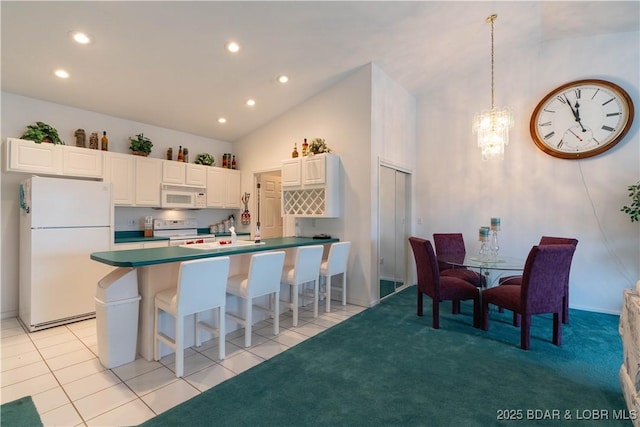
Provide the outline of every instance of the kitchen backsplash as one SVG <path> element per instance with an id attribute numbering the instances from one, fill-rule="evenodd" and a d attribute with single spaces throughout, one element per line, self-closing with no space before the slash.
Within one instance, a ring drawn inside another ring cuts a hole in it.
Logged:
<path id="1" fill-rule="evenodd" d="M 188 210 L 168 210 L 139 207 L 119 207 L 115 206 L 115 212 L 114 227 L 115 231 L 131 231 L 144 230 L 144 217 L 151 216 L 155 219 L 184 219 L 193 218 L 197 220 L 198 228 L 204 228 L 220 222 L 233 214 L 236 218 L 236 223 L 239 224 L 239 217 L 240 211 L 233 209 L 210 209 Z M 236 228 L 241 229 L 242 225 L 236 225 Z M 249 230 L 250 226 L 245 228 Z"/>

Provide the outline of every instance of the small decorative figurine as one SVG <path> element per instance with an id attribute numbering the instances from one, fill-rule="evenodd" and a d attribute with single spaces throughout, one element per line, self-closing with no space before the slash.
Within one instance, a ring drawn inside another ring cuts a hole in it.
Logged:
<path id="1" fill-rule="evenodd" d="M 99 149 L 99 142 L 98 133 L 96 132 L 92 132 L 90 136 L 89 143 L 89 148 L 92 149 Z"/>
<path id="2" fill-rule="evenodd" d="M 241 214 L 241 221 L 242 225 L 249 225 L 251 221 L 251 217 L 250 213 L 248 209 L 248 204 L 250 196 L 250 193 L 246 192 L 245 192 L 241 198 L 241 200 L 244 205 L 244 210 Z"/>
<path id="3" fill-rule="evenodd" d="M 74 134 L 74 135 L 76 139 L 76 146 L 79 147 L 85 148 L 86 146 L 86 134 L 84 129 L 77 129 Z"/>

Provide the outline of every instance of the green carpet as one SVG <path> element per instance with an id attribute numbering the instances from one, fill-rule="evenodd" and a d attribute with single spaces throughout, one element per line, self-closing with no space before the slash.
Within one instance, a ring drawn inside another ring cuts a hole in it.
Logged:
<path id="1" fill-rule="evenodd" d="M 556 425 L 631 426 L 630 420 L 613 420 L 628 415 L 618 379 L 618 371 L 622 361 L 621 342 L 617 331 L 618 316 L 571 310 L 571 324 L 564 326 L 562 348 L 551 344 L 552 316 L 536 316 L 532 322 L 531 351 L 519 350 L 519 330 L 511 325 L 511 313 L 492 312 L 490 330 L 486 332 L 472 327 L 471 305 L 463 303 L 462 315 L 452 316 L 449 302 L 441 308 L 441 330 L 431 329 L 430 300 L 426 299 L 424 318 L 415 315 L 415 287 L 410 287 L 338 325 L 146 422 L 142 426 L 205 426 L 435 426 Z M 499 419 L 505 415 L 521 419 L 519 421 Z M 557 419 L 541 420 L 545 415 Z"/>
<path id="2" fill-rule="evenodd" d="M 14 401 L 6 403 L 0 406 L 0 425 L 4 426 L 19 427 L 30 427 L 43 426 L 36 408 L 30 396 L 27 396 Z"/>

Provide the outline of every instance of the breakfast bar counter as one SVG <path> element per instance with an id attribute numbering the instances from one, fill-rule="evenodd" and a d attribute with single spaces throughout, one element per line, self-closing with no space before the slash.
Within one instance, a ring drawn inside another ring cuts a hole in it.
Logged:
<path id="1" fill-rule="evenodd" d="M 252 254 L 264 251 L 284 250 L 286 254 L 286 263 L 293 264 L 296 247 L 321 244 L 325 246 L 325 258 L 328 253 L 330 244 L 340 240 L 336 238 L 316 239 L 309 237 L 284 237 L 264 239 L 258 244 L 248 241 L 238 240 L 236 245 L 223 244 L 219 246 L 208 244 L 98 252 L 90 254 L 92 260 L 119 268 L 137 270 L 138 293 L 141 297 L 140 303 L 138 327 L 137 352 L 146 360 L 153 361 L 154 301 L 156 293 L 169 288 L 176 287 L 180 262 L 213 257 L 230 256 L 230 275 L 247 272 Z M 240 315 L 241 303 L 233 296 L 228 295 L 226 311 Z M 185 343 L 187 347 L 194 344 L 193 327 L 187 326 L 194 320 L 187 318 L 185 325 Z M 173 336 L 173 322 L 166 316 L 160 320 L 160 328 Z M 161 344 L 161 356 L 169 353 L 169 349 Z M 234 322 L 228 322 L 227 332 L 233 330 Z M 212 318 L 206 320 L 214 323 Z M 284 291 L 283 297 L 288 294 Z"/>
<path id="2" fill-rule="evenodd" d="M 91 259 L 106 264 L 117 267 L 130 267 L 134 268 L 158 264 L 178 262 L 211 257 L 238 255 L 262 251 L 279 250 L 296 247 L 337 242 L 337 238 L 321 239 L 315 239 L 308 237 L 284 237 L 280 238 L 263 239 L 260 244 L 247 244 L 239 246 L 222 245 L 217 249 L 208 249 L 204 250 L 179 246 L 169 247 L 97 252 L 90 254 Z"/>

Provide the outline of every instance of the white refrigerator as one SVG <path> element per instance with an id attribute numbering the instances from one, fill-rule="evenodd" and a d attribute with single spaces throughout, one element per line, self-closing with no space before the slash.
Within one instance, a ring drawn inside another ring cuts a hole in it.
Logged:
<path id="1" fill-rule="evenodd" d="M 110 244 L 113 238 L 113 206 L 111 198 L 111 184 L 94 181 L 54 178 L 34 176 L 20 184 L 20 228 L 19 315 L 21 321 L 30 332 L 88 318 L 95 317 L 95 299 L 97 282 L 114 268 L 89 259 L 92 252 L 110 250 Z"/>

